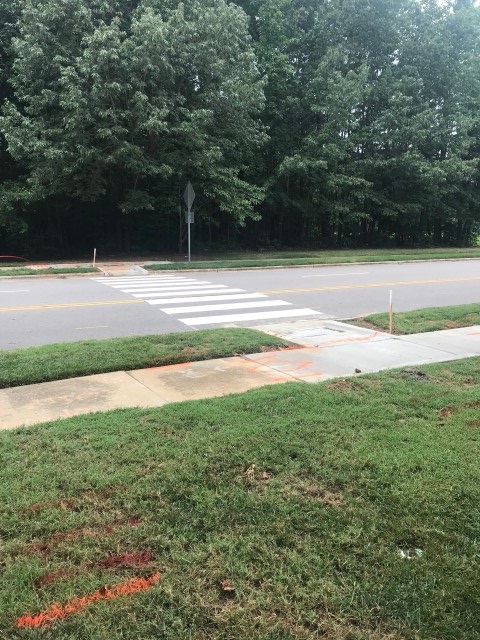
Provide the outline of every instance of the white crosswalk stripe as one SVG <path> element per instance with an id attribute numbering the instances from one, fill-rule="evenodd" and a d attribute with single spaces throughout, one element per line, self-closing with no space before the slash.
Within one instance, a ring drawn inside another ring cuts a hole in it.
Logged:
<path id="1" fill-rule="evenodd" d="M 226 310 L 268 307 L 292 305 L 290 303 L 282 301 L 268 300 L 267 301 L 257 302 L 232 303 L 213 305 L 188 306 L 184 307 L 172 307 L 161 310 L 168 314 L 179 314 L 197 312 Z"/>
<path id="2" fill-rule="evenodd" d="M 265 319 L 271 319 L 291 317 L 296 317 L 310 315 L 320 315 L 320 313 L 310 309 L 298 309 L 296 310 L 284 310 L 265 312 L 238 314 L 234 314 L 219 316 L 196 317 L 181 320 L 186 324 L 190 326 L 194 326 L 239 321 L 247 321 Z"/>
<path id="3" fill-rule="evenodd" d="M 195 302 L 205 302 L 223 300 L 233 300 L 259 298 L 266 298 L 266 295 L 259 293 L 237 293 L 239 294 L 213 295 L 206 295 L 208 296 L 199 295 L 194 298 L 190 296 L 184 297 L 167 298 L 158 300 L 145 300 L 150 304 L 154 305 L 159 304 L 177 304 Z M 140 294 L 134 294 L 134 297 L 144 298 L 147 296 Z M 157 295 L 155 294 L 148 294 L 149 297 Z"/>
<path id="4" fill-rule="evenodd" d="M 234 292 L 243 292 L 246 290 L 240 289 L 226 289 L 224 285 L 213 285 L 206 289 L 187 289 L 189 290 L 181 289 L 177 289 L 173 291 L 167 291 L 162 290 L 157 293 L 153 294 L 156 298 L 166 297 L 170 296 L 176 292 L 183 295 L 191 295 L 195 296 L 203 294 L 217 293 Z M 138 297 L 145 298 L 147 303 L 154 304 L 154 300 L 148 300 L 146 299 L 151 294 L 139 294 L 139 296 L 135 295 L 134 297 Z"/>
<path id="5" fill-rule="evenodd" d="M 217 285 L 213 286 L 210 284 L 191 284 L 187 285 L 183 284 L 155 287 L 143 287 L 137 288 L 133 287 L 123 288 L 122 291 L 128 293 L 148 293 L 157 291 L 161 292 L 166 291 L 179 291 L 193 289 L 197 290 L 217 288 L 221 289 L 227 288 L 226 285 Z"/>
<path id="6" fill-rule="evenodd" d="M 93 278 L 97 282 L 143 300 L 150 305 L 158 306 L 162 312 L 172 317 L 177 316 L 179 321 L 188 326 L 220 325 L 235 322 L 249 322 L 268 319 L 278 319 L 322 315 L 320 312 L 307 308 L 295 308 L 293 304 L 282 300 L 272 299 L 263 293 L 245 291 L 244 289 L 215 284 L 208 281 L 172 275 L 151 275 L 149 276 L 134 276 L 118 278 Z M 286 305 L 293 308 L 285 309 Z M 213 304 L 200 304 L 208 302 Z"/>

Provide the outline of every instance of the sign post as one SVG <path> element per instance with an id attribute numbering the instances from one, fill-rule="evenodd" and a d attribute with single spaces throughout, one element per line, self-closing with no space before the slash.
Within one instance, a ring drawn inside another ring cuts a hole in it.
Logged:
<path id="1" fill-rule="evenodd" d="M 195 198 L 195 193 L 192 186 L 190 181 L 188 181 L 184 193 L 184 200 L 187 206 L 187 211 L 185 215 L 185 221 L 188 226 L 188 262 L 192 261 L 191 260 L 191 233 L 190 226 L 194 221 L 194 213 L 191 209 L 193 203 Z"/>

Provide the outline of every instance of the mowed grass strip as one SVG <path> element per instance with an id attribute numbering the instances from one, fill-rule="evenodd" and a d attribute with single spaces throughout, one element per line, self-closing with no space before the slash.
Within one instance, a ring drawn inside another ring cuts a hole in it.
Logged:
<path id="1" fill-rule="evenodd" d="M 399 250 L 377 249 L 354 250 L 318 251 L 293 251 L 228 253 L 199 256 L 194 256 L 192 262 L 173 262 L 166 264 L 153 264 L 145 263 L 144 267 L 149 270 L 220 269 L 306 265 L 356 263 L 361 262 L 382 262 L 410 260 L 428 260 L 445 259 L 480 258 L 480 247 L 473 247 L 469 248 L 447 249 L 425 249 L 421 250 L 411 249 Z"/>
<path id="2" fill-rule="evenodd" d="M 480 324 L 480 303 L 474 304 L 426 308 L 418 310 L 393 314 L 393 333 L 399 335 L 426 332 L 472 326 Z M 350 321 L 354 325 L 380 329 L 384 331 L 389 331 L 389 313 L 377 313 Z"/>
<path id="3" fill-rule="evenodd" d="M 19 276 L 54 275 L 71 274 L 94 273 L 98 273 L 98 269 L 91 267 L 50 267 L 37 269 L 26 267 L 18 267 L 10 268 L 0 267 L 0 277 Z"/>
<path id="4" fill-rule="evenodd" d="M 33 268 L 25 267 L 5 268 L 1 267 L 0 270 L 0 276 L 4 276 L 47 275 L 77 274 L 90 273 L 98 273 L 98 269 L 91 267 L 57 267 Z"/>
<path id="5" fill-rule="evenodd" d="M 480 469 L 480 358 L 309 385 L 293 382 L 220 399 L 177 404 L 154 410 L 127 410 L 86 416 L 0 434 L 0 532 L 1 536 L 0 637 L 10 640 L 24 637 L 14 624 L 21 615 L 34 614 L 121 581 L 160 572 L 161 580 L 147 592 L 98 604 L 42 630 L 41 637 L 56 640 L 130 638 L 141 640 L 246 640 L 476 640 L 480 639 L 479 576 Z"/>
<path id="6" fill-rule="evenodd" d="M 286 341 L 252 329 L 245 328 L 219 329 L 145 336 L 99 340 L 89 340 L 72 343 L 62 343 L 8 351 L 0 351 L 0 388 L 11 387 L 115 371 L 129 370 L 202 360 L 226 357 L 244 353 L 254 353 L 264 350 L 273 350 L 292 346 Z"/>

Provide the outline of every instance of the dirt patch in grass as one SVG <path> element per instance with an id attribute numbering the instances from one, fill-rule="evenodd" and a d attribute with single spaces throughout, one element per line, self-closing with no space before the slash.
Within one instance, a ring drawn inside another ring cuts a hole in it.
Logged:
<path id="1" fill-rule="evenodd" d="M 50 509 L 60 509 L 66 511 L 78 511 L 82 500 L 92 501 L 98 504 L 99 503 L 104 501 L 114 493 L 127 490 L 126 485 L 116 485 L 100 490 L 89 490 L 83 493 L 79 496 L 75 498 L 66 498 L 50 501 L 33 503 L 22 510 L 26 513 L 37 513 L 43 510 Z"/>
<path id="2" fill-rule="evenodd" d="M 442 407 L 437 413 L 438 417 L 444 420 L 448 418 L 456 411 L 454 407 Z"/>
<path id="3" fill-rule="evenodd" d="M 338 391 L 349 391 L 358 390 L 361 388 L 350 380 L 344 379 L 340 379 L 326 385 L 329 390 Z"/>
<path id="4" fill-rule="evenodd" d="M 290 479 L 286 481 L 284 486 L 283 495 L 290 497 L 301 497 L 316 500 L 327 506 L 337 506 L 341 504 L 343 500 L 343 493 L 339 489 L 325 486 L 321 484 L 314 478 L 304 476 Z"/>
<path id="5" fill-rule="evenodd" d="M 37 513 L 40 511 L 47 509 L 60 509 L 65 511 L 74 510 L 78 503 L 77 499 L 61 499 L 48 502 L 35 503 L 24 508 L 24 513 Z"/>
<path id="6" fill-rule="evenodd" d="M 255 491 L 259 493 L 263 492 L 268 488 L 270 480 L 272 476 L 271 472 L 261 467 L 254 463 L 252 463 L 243 469 L 241 473 L 236 477 L 235 482 L 250 491 Z"/>
<path id="7" fill-rule="evenodd" d="M 449 377 L 429 376 L 428 381 L 436 384 L 445 385 L 454 388 L 462 388 L 469 389 L 474 387 L 478 385 L 478 378 L 473 376 L 467 376 L 459 374 L 459 375 Z"/>
<path id="8" fill-rule="evenodd" d="M 115 555 L 109 555 L 104 559 L 96 563 L 96 566 L 103 568 L 126 568 L 144 566 L 149 564 L 153 561 L 153 557 L 151 553 L 144 551 L 141 552 L 127 553 Z"/>
<path id="9" fill-rule="evenodd" d="M 480 420 L 473 420 L 475 421 L 470 421 L 467 423 L 469 427 L 474 428 L 480 428 Z"/>
<path id="10" fill-rule="evenodd" d="M 194 347 L 190 346 L 186 346 L 182 348 L 181 352 L 182 356 L 189 358 L 190 357 L 202 355 L 205 353 L 208 348 L 208 345 L 203 348 Z"/>
<path id="11" fill-rule="evenodd" d="M 480 408 L 480 401 L 474 401 L 472 402 L 458 406 L 447 406 L 440 409 L 437 413 L 438 417 L 444 420 L 449 418 L 451 415 L 470 409 L 475 409 Z"/>
<path id="12" fill-rule="evenodd" d="M 28 549 L 30 553 L 35 553 L 43 555 L 47 555 L 58 545 L 66 541 L 74 541 L 80 538 L 94 538 L 111 534 L 116 530 L 125 527 L 135 527 L 141 524 L 141 519 L 135 516 L 128 519 L 122 520 L 118 520 L 108 525 L 94 528 L 90 527 L 82 527 L 62 532 L 57 532 L 50 537 L 42 541 L 35 542 L 28 544 Z"/>
<path id="13" fill-rule="evenodd" d="M 34 581 L 34 588 L 39 589 L 50 586 L 54 584 L 60 580 L 71 578 L 75 575 L 75 571 L 72 569 L 60 569 L 48 572 L 44 574 L 38 578 Z"/>
<path id="14" fill-rule="evenodd" d="M 112 554 L 103 559 L 96 562 L 88 562 L 82 563 L 74 568 L 68 569 L 62 568 L 52 571 L 48 571 L 34 581 L 34 588 L 39 589 L 51 586 L 59 581 L 69 579 L 80 573 L 85 572 L 95 567 L 105 569 L 126 569 L 143 567 L 151 564 L 154 559 L 151 553 L 146 551 L 118 554 Z"/>
<path id="15" fill-rule="evenodd" d="M 413 368 L 402 369 L 401 373 L 404 378 L 408 378 L 413 379 L 419 381 L 427 381 L 429 378 L 427 374 L 423 371 L 419 369 Z"/>
<path id="16" fill-rule="evenodd" d="M 146 414 L 148 415 L 141 416 L 139 419 L 139 424 L 143 425 L 154 424 L 158 424 L 159 420 L 159 416 L 156 414 Z"/>

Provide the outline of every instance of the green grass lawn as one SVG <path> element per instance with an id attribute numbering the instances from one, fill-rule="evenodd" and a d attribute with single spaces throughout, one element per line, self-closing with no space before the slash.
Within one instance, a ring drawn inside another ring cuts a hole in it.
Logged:
<path id="1" fill-rule="evenodd" d="M 155 410 L 126 410 L 86 416 L 0 434 L 0 635 L 1 639 L 108 640 L 115 638 L 143 640 L 319 640 L 478 640 L 480 636 L 479 533 L 480 511 L 480 358 L 423 367 L 378 374 L 314 385 L 291 383 L 218 399 L 172 405 Z M 81 612 L 37 630 L 15 628 L 17 619 L 93 593 L 101 594 L 132 577 L 152 577 L 160 571 L 160 581 L 143 592 L 90 604 Z M 400 555 L 419 548 L 421 556 L 406 560 Z"/>
<path id="2" fill-rule="evenodd" d="M 36 269 L 28 267 L 22 267 L 24 266 L 9 268 L 0 266 L 0 277 L 16 276 L 47 275 L 75 274 L 88 273 L 98 273 L 98 269 L 91 267 L 51 267 Z"/>
<path id="3" fill-rule="evenodd" d="M 145 263 L 145 268 L 152 270 L 166 270 L 240 268 L 298 265 L 349 263 L 364 262 L 382 262 L 387 261 L 480 258 L 480 247 L 470 247 L 472 248 L 408 249 L 381 249 L 313 251 L 283 251 L 210 253 L 200 256 L 196 254 L 191 262 L 177 261 L 167 264 L 151 264 Z"/>
<path id="4" fill-rule="evenodd" d="M 99 340 L 90 340 L 71 343 L 61 343 L 8 351 L 0 351 L 0 388 L 4 388 L 108 372 L 143 368 L 232 356 L 241 353 L 255 353 L 264 350 L 272 350 L 289 346 L 288 342 L 253 329 L 243 328 L 227 328 L 221 329 Z"/>
<path id="5" fill-rule="evenodd" d="M 426 308 L 409 312 L 393 313 L 393 333 L 398 335 L 425 332 L 464 327 L 480 324 L 480 303 L 474 304 Z M 375 328 L 385 331 L 389 331 L 389 313 L 378 313 L 350 321 L 354 325 Z"/>

